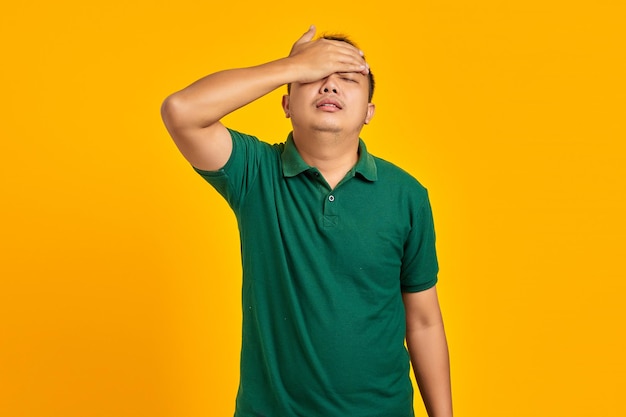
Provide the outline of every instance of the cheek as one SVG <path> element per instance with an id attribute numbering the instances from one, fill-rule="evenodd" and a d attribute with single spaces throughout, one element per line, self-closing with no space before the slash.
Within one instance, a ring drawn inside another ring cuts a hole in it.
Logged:
<path id="1" fill-rule="evenodd" d="M 303 107 L 305 103 L 306 100 L 304 98 L 305 96 L 302 91 L 298 90 L 296 94 L 293 94 L 293 90 L 292 89 L 292 93 L 290 96 L 289 103 L 289 107 L 291 111 L 293 111 Z"/>
<path id="2" fill-rule="evenodd" d="M 298 114 L 299 113 L 301 108 L 302 108 L 302 102 L 298 100 L 290 100 L 289 105 L 289 110 L 292 115 L 294 114 Z"/>

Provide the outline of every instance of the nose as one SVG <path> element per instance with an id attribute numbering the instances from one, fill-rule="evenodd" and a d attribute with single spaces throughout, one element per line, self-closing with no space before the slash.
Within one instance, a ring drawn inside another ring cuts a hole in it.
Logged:
<path id="1" fill-rule="evenodd" d="M 320 93 L 329 94 L 327 93 L 332 93 L 337 94 L 338 92 L 336 81 L 333 76 L 330 76 L 325 79 L 324 80 L 320 87 Z"/>

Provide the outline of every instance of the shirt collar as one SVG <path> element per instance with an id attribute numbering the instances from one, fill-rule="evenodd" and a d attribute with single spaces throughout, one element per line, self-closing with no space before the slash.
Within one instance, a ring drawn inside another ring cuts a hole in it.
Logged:
<path id="1" fill-rule="evenodd" d="M 285 177 L 292 177 L 304 172 L 314 168 L 309 166 L 301 157 L 295 145 L 293 138 L 293 132 L 290 132 L 281 155 L 283 175 Z M 359 158 L 356 165 L 351 171 L 369 181 L 377 181 L 377 169 L 374 157 L 368 153 L 365 143 L 359 138 Z"/>

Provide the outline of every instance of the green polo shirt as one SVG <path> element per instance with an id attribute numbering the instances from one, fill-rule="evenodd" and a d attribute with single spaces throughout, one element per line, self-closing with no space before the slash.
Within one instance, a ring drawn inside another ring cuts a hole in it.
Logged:
<path id="1" fill-rule="evenodd" d="M 196 169 L 227 201 L 236 215 L 240 232 L 243 273 L 242 306 L 243 313 L 240 385 L 236 405 L 235 417 L 413 417 L 413 392 L 409 376 L 409 358 L 404 344 L 405 318 L 401 292 L 421 291 L 436 285 L 438 271 L 432 215 L 426 190 L 412 176 L 390 163 L 368 153 L 365 144 L 360 140 L 358 163 L 335 188 L 331 189 L 316 168 L 307 165 L 300 156 L 290 134 L 285 143 L 271 145 L 250 136 L 231 130 L 233 149 L 231 157 L 221 171 L 209 172 Z"/>

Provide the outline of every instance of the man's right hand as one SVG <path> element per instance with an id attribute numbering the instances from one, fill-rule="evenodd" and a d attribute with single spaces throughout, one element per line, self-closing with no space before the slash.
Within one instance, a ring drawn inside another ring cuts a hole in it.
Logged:
<path id="1" fill-rule="evenodd" d="M 315 26 L 311 26 L 294 44 L 289 55 L 288 59 L 298 67 L 298 82 L 305 83 L 317 81 L 325 78 L 334 73 L 354 72 L 366 75 L 369 73 L 369 67 L 363 57 L 363 52 L 346 42 L 326 39 L 321 39 L 313 40 L 316 32 Z"/>
<path id="2" fill-rule="evenodd" d="M 282 85 L 294 82 L 301 83 L 314 82 L 325 78 L 334 73 L 353 72 L 368 74 L 369 70 L 361 51 L 346 42 L 323 39 L 313 40 L 316 31 L 314 25 L 296 41 L 288 57 L 252 67 L 226 70 L 208 75 L 169 97 L 163 102 L 162 115 L 165 124 L 180 151 L 191 164 L 200 169 L 211 171 L 222 168 L 232 153 L 232 143 L 230 134 L 220 121 L 226 115 L 269 93 Z"/>

